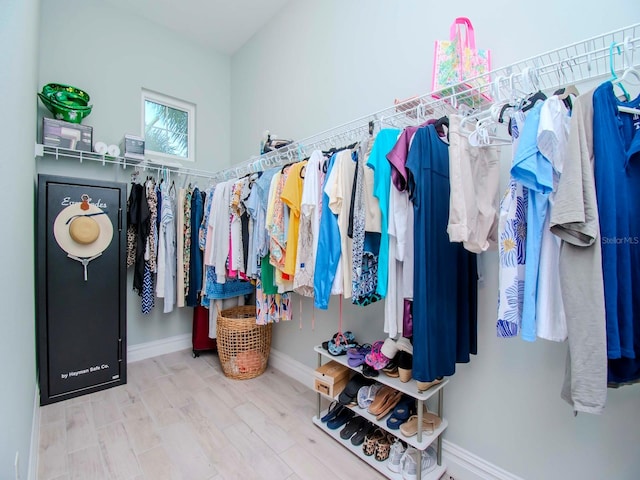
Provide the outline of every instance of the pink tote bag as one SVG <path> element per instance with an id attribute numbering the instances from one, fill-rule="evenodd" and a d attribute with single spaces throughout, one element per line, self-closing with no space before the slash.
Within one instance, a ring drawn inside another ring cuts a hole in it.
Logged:
<path id="1" fill-rule="evenodd" d="M 477 49 L 475 42 L 475 32 L 470 20 L 465 17 L 457 17 L 450 27 L 450 36 L 448 40 L 436 40 L 435 45 L 432 82 L 432 89 L 436 98 L 450 95 L 454 93 L 461 93 L 460 98 L 463 103 L 475 105 L 478 101 L 491 101 L 487 95 L 482 95 L 479 100 L 477 95 L 469 95 L 465 96 L 463 92 L 489 83 L 488 77 L 473 80 L 469 82 L 463 81 L 491 71 L 491 52 L 487 49 Z M 450 87 L 457 85 L 455 89 Z"/>

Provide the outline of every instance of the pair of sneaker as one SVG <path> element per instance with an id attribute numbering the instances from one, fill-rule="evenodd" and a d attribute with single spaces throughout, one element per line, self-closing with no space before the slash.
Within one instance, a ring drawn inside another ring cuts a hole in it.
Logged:
<path id="1" fill-rule="evenodd" d="M 430 445 L 425 451 L 420 451 L 411 446 L 405 447 L 401 441 L 397 439 L 392 445 L 387 465 L 390 470 L 396 473 L 402 472 L 402 478 L 405 480 L 412 480 L 417 479 L 418 468 L 421 468 L 421 478 L 435 469 L 437 465 L 437 459 L 435 450 Z"/>

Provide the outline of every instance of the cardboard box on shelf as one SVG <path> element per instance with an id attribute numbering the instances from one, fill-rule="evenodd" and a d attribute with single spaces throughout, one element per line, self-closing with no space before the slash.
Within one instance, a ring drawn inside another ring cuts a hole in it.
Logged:
<path id="1" fill-rule="evenodd" d="M 349 379 L 351 370 L 347 367 L 333 360 L 319 367 L 315 370 L 314 389 L 318 392 L 331 397 L 336 397 L 345 387 Z"/>

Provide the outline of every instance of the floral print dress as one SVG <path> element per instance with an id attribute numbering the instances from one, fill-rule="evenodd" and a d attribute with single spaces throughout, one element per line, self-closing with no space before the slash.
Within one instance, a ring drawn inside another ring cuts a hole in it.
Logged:
<path id="1" fill-rule="evenodd" d="M 528 189 L 511 177 L 508 191 L 500 202 L 499 235 L 499 287 L 497 333 L 498 337 L 517 337 L 521 325 L 524 296 L 524 281 L 526 257 L 525 253 L 527 224 Z M 523 112 L 517 112 L 512 119 L 513 152 L 516 151 L 520 133 L 523 128 L 525 118 Z"/>

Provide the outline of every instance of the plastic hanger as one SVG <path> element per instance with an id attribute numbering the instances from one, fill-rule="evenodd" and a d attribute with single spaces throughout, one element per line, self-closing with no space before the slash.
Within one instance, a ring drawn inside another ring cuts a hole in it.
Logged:
<path id="1" fill-rule="evenodd" d="M 579 91 L 577 89 L 575 85 L 569 85 L 569 86 L 559 89 L 555 92 L 554 91 L 554 95 L 558 96 L 559 98 L 563 100 L 567 98 L 571 95 L 573 95 L 577 97 L 579 95 Z"/>
<path id="2" fill-rule="evenodd" d="M 624 56 L 626 68 L 619 80 L 621 82 L 625 82 L 629 83 L 633 85 L 640 85 L 640 72 L 633 66 L 632 51 L 633 47 L 632 47 L 630 38 L 625 38 L 624 43 Z"/>
<path id="3" fill-rule="evenodd" d="M 547 96 L 543 92 L 539 90 L 531 96 L 525 100 L 524 104 L 520 108 L 521 111 L 525 112 L 529 110 L 534 107 L 537 101 L 541 100 L 543 101 L 547 99 Z"/>
<path id="4" fill-rule="evenodd" d="M 449 118 L 446 116 L 442 116 L 434 123 L 434 127 L 440 136 L 445 136 L 445 132 L 442 126 L 446 126 L 446 138 L 448 142 L 449 140 Z M 442 132 L 443 134 L 440 133 Z"/>
<path id="5" fill-rule="evenodd" d="M 523 101 L 517 102 L 516 101 L 517 105 L 504 105 L 501 111 L 498 122 L 501 123 L 504 121 L 503 117 L 506 110 L 510 107 L 517 109 L 523 112 L 527 111 L 534 107 L 536 103 L 540 100 L 544 101 L 548 97 L 541 91 L 539 90 Z M 512 133 L 512 123 L 511 118 L 509 118 L 508 127 L 508 132 L 510 136 Z"/>
<path id="6" fill-rule="evenodd" d="M 622 53 L 620 46 L 616 42 L 612 42 L 610 46 L 609 52 L 610 68 L 611 76 L 610 81 L 614 86 L 617 85 L 621 90 L 627 102 L 631 99 L 629 94 L 615 72 L 613 52 L 614 47 L 617 48 L 618 55 Z"/>
<path id="7" fill-rule="evenodd" d="M 526 88 L 530 83 L 525 84 L 524 71 L 523 74 L 512 73 L 509 77 L 509 85 L 510 93 L 508 102 L 503 104 L 498 114 L 493 116 L 495 121 L 499 123 L 504 123 L 504 114 L 509 109 L 514 109 L 521 101 L 520 99 L 528 95 L 531 90 Z M 515 81 L 516 78 L 520 78 L 520 82 L 524 89 L 517 89 Z M 530 75 L 528 71 L 526 75 Z"/>
<path id="8" fill-rule="evenodd" d="M 475 131 L 469 135 L 469 145 L 476 147 L 486 147 L 502 145 L 511 145 L 512 143 L 510 139 L 506 139 L 497 135 L 496 134 L 496 129 L 497 123 L 491 118 L 486 118 L 477 122 Z"/>
<path id="9" fill-rule="evenodd" d="M 498 122 L 500 123 L 504 123 L 504 114 L 505 114 L 507 110 L 511 109 L 512 111 L 515 107 L 515 105 L 512 105 L 507 103 L 503 105 L 502 106 L 499 113 Z"/>
<path id="10" fill-rule="evenodd" d="M 580 94 L 574 84 L 569 86 L 561 88 L 555 91 L 554 94 L 556 96 L 561 100 L 562 100 L 564 104 L 568 109 L 572 109 L 572 104 L 571 95 L 576 97 Z"/>
<path id="11" fill-rule="evenodd" d="M 358 144 L 357 143 L 353 143 L 344 147 L 333 147 L 327 150 L 322 151 L 323 155 L 327 156 L 331 156 L 332 154 L 337 153 L 344 150 L 356 148 L 354 147 Z"/>
<path id="12" fill-rule="evenodd" d="M 627 67 L 620 78 L 611 79 L 612 84 L 617 85 L 623 90 L 626 100 L 630 102 L 630 96 L 621 82 L 627 82 L 633 85 L 640 85 L 640 72 L 634 68 L 631 53 L 633 47 L 632 47 L 630 38 L 625 38 L 624 43 L 624 60 Z M 640 109 L 622 105 L 617 106 L 619 112 L 640 115 Z M 619 45 L 616 45 L 619 52 L 620 50 Z M 613 73 L 615 76 L 615 71 Z"/>

